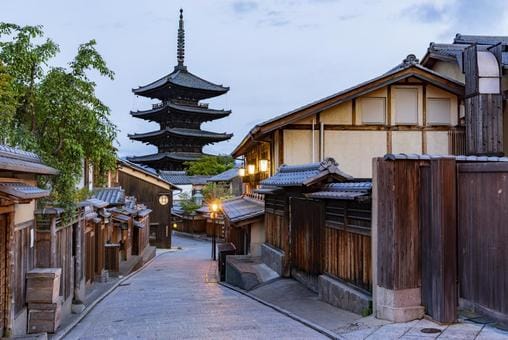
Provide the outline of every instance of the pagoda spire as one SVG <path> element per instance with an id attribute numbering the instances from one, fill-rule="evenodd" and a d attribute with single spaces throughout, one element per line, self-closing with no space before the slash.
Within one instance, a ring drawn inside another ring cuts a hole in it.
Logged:
<path id="1" fill-rule="evenodd" d="M 177 39 L 177 61 L 178 63 L 176 68 L 181 69 L 185 69 L 184 63 L 185 51 L 185 33 L 184 28 L 183 13 L 183 9 L 180 9 L 180 15 L 178 32 Z"/>

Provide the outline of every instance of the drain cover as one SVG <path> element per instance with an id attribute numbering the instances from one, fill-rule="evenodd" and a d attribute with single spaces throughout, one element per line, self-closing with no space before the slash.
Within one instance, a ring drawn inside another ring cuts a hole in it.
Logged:
<path id="1" fill-rule="evenodd" d="M 433 334 L 434 333 L 440 333 L 441 331 L 440 329 L 434 328 L 422 328 L 420 331 L 423 333 Z"/>

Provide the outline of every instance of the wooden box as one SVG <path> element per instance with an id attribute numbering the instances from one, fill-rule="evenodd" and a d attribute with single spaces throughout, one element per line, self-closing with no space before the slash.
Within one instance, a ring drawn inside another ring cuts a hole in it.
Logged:
<path id="1" fill-rule="evenodd" d="M 61 320 L 61 300 L 56 303 L 47 304 L 37 303 L 32 303 L 28 304 L 28 333 L 32 334 L 37 333 L 54 333 L 58 328 L 60 324 Z"/>
<path id="2" fill-rule="evenodd" d="M 59 295 L 61 272 L 61 268 L 35 268 L 26 274 L 27 283 L 26 294 L 26 303 L 38 303 L 53 304 L 59 302 Z"/>

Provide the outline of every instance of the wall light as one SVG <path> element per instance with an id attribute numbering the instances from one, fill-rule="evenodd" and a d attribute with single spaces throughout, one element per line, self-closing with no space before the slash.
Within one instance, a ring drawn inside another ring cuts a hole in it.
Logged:
<path id="1" fill-rule="evenodd" d="M 167 195 L 160 195 L 159 198 L 159 203 L 164 206 L 168 204 L 169 203 L 169 199 Z"/>
<path id="2" fill-rule="evenodd" d="M 253 164 L 249 164 L 247 168 L 248 170 L 248 174 L 251 175 L 255 174 L 255 165 Z"/>
<path id="3" fill-rule="evenodd" d="M 245 168 L 241 167 L 243 168 L 239 168 L 238 173 L 238 174 L 240 177 L 244 177 L 246 175 L 246 171 Z"/>
<path id="4" fill-rule="evenodd" d="M 267 172 L 268 170 L 268 161 L 269 160 L 263 159 L 259 161 L 259 165 L 261 173 L 262 172 Z"/>

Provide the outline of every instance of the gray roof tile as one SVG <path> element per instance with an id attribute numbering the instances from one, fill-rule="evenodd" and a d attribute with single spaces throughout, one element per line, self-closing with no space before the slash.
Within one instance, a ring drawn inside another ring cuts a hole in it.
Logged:
<path id="1" fill-rule="evenodd" d="M 34 153 L 0 144 L 0 170 L 5 170 L 9 171 L 31 173 L 35 174 L 54 175 L 58 174 L 58 170 L 43 164 L 39 156 Z"/>
<path id="2" fill-rule="evenodd" d="M 324 199 L 347 200 L 355 200 L 368 198 L 370 195 L 372 187 L 372 182 L 345 182 L 343 183 L 335 183 L 324 185 L 321 190 L 313 193 L 306 194 L 307 197 L 314 198 Z"/>
<path id="3" fill-rule="evenodd" d="M 256 200 L 251 198 L 245 197 L 239 197 L 233 199 L 224 201 L 222 204 L 222 210 L 226 218 L 230 221 L 234 223 L 245 221 L 245 220 L 261 216 L 264 214 L 264 202 Z"/>
<path id="4" fill-rule="evenodd" d="M 353 178 L 339 170 L 338 165 L 333 159 L 330 158 L 320 163 L 312 163 L 301 165 L 285 165 L 281 166 L 276 174 L 268 179 L 261 181 L 261 185 L 266 186 L 288 187 L 293 186 L 305 186 L 327 175 L 334 176 L 342 180 L 348 180 Z"/>
<path id="5" fill-rule="evenodd" d="M 232 168 L 214 176 L 207 180 L 210 182 L 226 182 L 230 181 L 239 176 L 238 172 L 238 168 Z"/>
<path id="6" fill-rule="evenodd" d="M 112 187 L 110 188 L 101 188 L 95 189 L 92 197 L 106 202 L 110 205 L 123 205 L 125 202 L 125 194 L 124 190 L 120 187 Z"/>
<path id="7" fill-rule="evenodd" d="M 49 196 L 50 192 L 49 190 L 45 190 L 29 184 L 17 182 L 0 182 L 0 193 L 19 199 L 35 199 Z"/>

